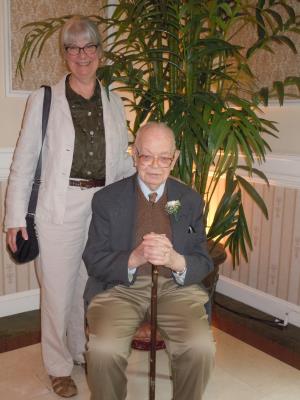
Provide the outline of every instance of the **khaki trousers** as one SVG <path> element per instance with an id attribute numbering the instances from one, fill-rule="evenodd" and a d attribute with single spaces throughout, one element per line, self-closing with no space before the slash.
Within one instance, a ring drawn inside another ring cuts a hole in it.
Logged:
<path id="1" fill-rule="evenodd" d="M 86 356 L 88 372 L 88 381 L 91 392 L 91 400 L 125 400 L 127 380 L 126 375 L 127 360 L 130 354 L 132 339 L 140 324 L 148 313 L 150 309 L 151 287 L 151 276 L 138 276 L 134 284 L 130 288 L 120 285 L 96 296 L 92 301 L 87 312 L 89 335 Z M 173 385 L 174 400 L 200 400 L 209 378 L 213 365 L 215 346 L 208 322 L 204 306 L 208 299 L 207 294 L 197 284 L 186 287 L 178 286 L 172 279 L 159 276 L 158 283 L 158 296 L 157 315 L 158 327 L 165 341 L 170 360 Z"/>
<path id="2" fill-rule="evenodd" d="M 49 375 L 58 376 L 70 376 L 73 366 L 73 360 L 84 362 L 83 356 L 86 340 L 84 329 L 84 318 L 83 293 L 87 278 L 87 273 L 82 259 L 82 255 L 87 238 L 87 234 L 91 216 L 91 202 L 93 195 L 99 188 L 86 189 L 82 190 L 77 187 L 68 187 L 66 210 L 63 224 L 58 225 L 38 219 L 36 221 L 40 252 L 37 268 L 37 273 L 41 288 L 41 326 L 42 332 L 41 336 L 42 352 L 45 369 Z"/>

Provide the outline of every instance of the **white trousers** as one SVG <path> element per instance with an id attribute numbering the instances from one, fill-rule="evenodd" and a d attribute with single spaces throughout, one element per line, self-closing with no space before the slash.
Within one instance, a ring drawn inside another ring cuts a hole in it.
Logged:
<path id="1" fill-rule="evenodd" d="M 94 194 L 100 188 L 84 189 L 69 186 L 67 195 L 66 208 L 64 223 L 59 225 L 46 222 L 40 219 L 36 220 L 37 231 L 39 240 L 40 254 L 37 265 L 37 273 L 41 288 L 41 333 L 42 353 L 45 368 L 48 374 L 54 376 L 70 376 L 73 366 L 73 360 L 83 362 L 83 356 L 86 340 L 84 329 L 84 318 L 83 293 L 87 278 L 87 273 L 81 257 L 86 243 L 88 230 L 91 218 L 91 201 Z"/>

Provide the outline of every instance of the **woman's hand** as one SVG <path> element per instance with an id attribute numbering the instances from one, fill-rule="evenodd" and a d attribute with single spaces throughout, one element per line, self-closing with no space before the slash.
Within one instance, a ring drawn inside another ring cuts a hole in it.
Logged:
<path id="1" fill-rule="evenodd" d="M 16 242 L 16 238 L 18 231 L 21 231 L 23 239 L 26 240 L 28 240 L 28 235 L 26 227 L 19 227 L 17 228 L 8 228 L 6 236 L 6 242 L 12 251 L 12 252 L 16 252 L 17 250 Z"/>

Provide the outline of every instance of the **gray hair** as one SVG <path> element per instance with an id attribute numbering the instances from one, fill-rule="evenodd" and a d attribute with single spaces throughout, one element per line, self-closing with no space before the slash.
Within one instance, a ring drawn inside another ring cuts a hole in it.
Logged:
<path id="1" fill-rule="evenodd" d="M 85 39 L 94 44 L 98 45 L 98 53 L 101 54 L 103 53 L 103 49 L 101 37 L 96 24 L 90 19 L 84 16 L 77 15 L 73 17 L 66 22 L 63 26 L 61 32 L 60 38 L 60 42 L 62 54 L 64 54 L 65 50 L 65 46 L 73 45 L 78 37 Z"/>
<path id="2" fill-rule="evenodd" d="M 175 135 L 173 131 L 167 124 L 163 122 L 159 122 L 151 121 L 152 122 L 148 122 L 144 125 L 139 128 L 136 134 L 134 145 L 137 147 L 139 143 L 141 135 L 145 132 L 151 129 L 154 129 L 163 130 L 170 135 L 171 138 L 174 151 L 176 150 L 176 142 Z"/>

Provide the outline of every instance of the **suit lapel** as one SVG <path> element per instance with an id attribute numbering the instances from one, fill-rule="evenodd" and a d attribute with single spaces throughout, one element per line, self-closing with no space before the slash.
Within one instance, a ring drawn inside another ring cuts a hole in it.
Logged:
<path id="1" fill-rule="evenodd" d="M 136 174 L 135 174 L 127 179 L 127 184 L 124 190 L 123 195 L 121 195 L 116 206 L 116 215 L 115 217 L 118 225 L 122 233 L 122 237 L 130 250 L 134 244 L 135 238 L 134 225 L 135 227 L 136 213 L 135 211 L 136 207 Z"/>
<path id="2" fill-rule="evenodd" d="M 173 244 L 175 249 L 180 249 L 182 246 L 182 242 L 185 235 L 187 228 L 188 230 L 187 224 L 183 222 L 187 217 L 189 213 L 186 206 L 184 199 L 183 192 L 178 189 L 178 185 L 174 184 L 174 180 L 170 177 L 167 181 L 167 197 L 169 201 L 179 200 L 181 204 L 180 210 L 177 215 L 177 219 L 175 219 L 174 215 L 170 215 L 171 226 L 172 232 L 172 236 Z"/>

